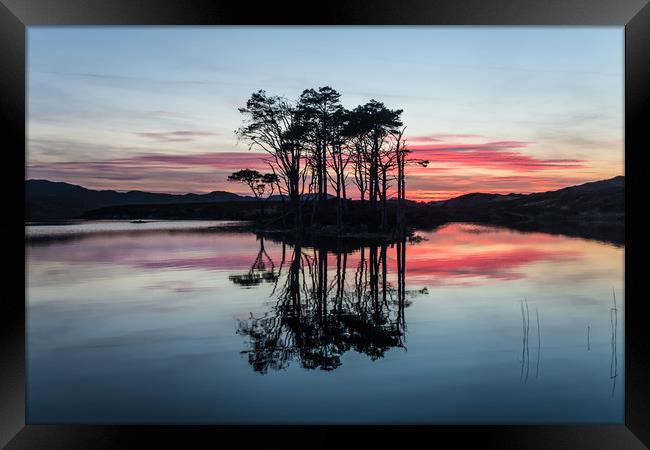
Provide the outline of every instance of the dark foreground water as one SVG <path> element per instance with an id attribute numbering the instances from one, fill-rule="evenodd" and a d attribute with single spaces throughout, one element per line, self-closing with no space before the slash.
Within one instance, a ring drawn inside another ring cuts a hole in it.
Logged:
<path id="1" fill-rule="evenodd" d="M 530 234 L 467 224 L 452 224 L 434 231 L 420 231 L 423 242 L 337 249 L 334 242 L 290 244 L 245 233 L 199 231 L 197 223 L 167 223 L 115 225 L 107 222 L 63 227 L 28 227 L 28 235 L 41 237 L 27 242 L 27 415 L 29 423 L 550 423 L 624 423 L 624 341 L 623 248 L 605 243 L 545 234 Z"/>

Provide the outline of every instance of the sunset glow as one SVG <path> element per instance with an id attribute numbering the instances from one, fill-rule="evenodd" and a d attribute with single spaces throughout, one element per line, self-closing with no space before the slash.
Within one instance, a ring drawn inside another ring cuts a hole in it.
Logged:
<path id="1" fill-rule="evenodd" d="M 238 110 L 256 89 L 295 99 L 303 89 L 329 85 L 341 92 L 343 105 L 349 108 L 376 98 L 390 108 L 402 109 L 407 141 L 413 157 L 430 161 L 427 167 L 411 166 L 407 172 L 407 198 L 420 201 L 441 200 L 471 192 L 522 193 L 545 191 L 624 174 L 623 115 L 623 29 L 619 27 L 346 27 L 150 27 L 66 28 L 30 27 L 28 31 L 28 117 L 26 178 L 68 182 L 93 189 L 135 190 L 176 193 L 226 191 L 249 195 L 245 187 L 227 182 L 227 175 L 242 168 L 268 171 L 265 154 L 238 141 L 233 133 L 243 120 Z"/>

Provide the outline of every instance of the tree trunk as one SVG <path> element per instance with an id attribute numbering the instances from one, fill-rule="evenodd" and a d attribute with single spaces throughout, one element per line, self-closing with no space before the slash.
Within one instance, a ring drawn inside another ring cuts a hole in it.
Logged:
<path id="1" fill-rule="evenodd" d="M 387 263 L 386 259 L 387 253 L 387 247 L 385 244 L 381 246 L 381 255 L 382 281 L 382 299 L 383 303 L 386 303 L 387 297 Z"/>
<path id="2" fill-rule="evenodd" d="M 321 183 L 322 185 L 321 202 L 327 201 L 327 186 L 328 182 L 327 175 L 327 158 L 326 160 L 327 145 L 323 144 L 320 157 L 321 157 Z"/>
<path id="3" fill-rule="evenodd" d="M 294 220 L 295 228 L 298 232 L 302 231 L 303 227 L 302 212 L 302 203 L 299 197 L 294 202 L 294 206 L 295 218 Z"/>
<path id="4" fill-rule="evenodd" d="M 385 168 L 382 172 L 382 180 L 381 203 L 381 229 L 384 233 L 387 228 L 387 211 L 386 206 L 387 176 Z"/>
<path id="5" fill-rule="evenodd" d="M 403 232 L 403 210 L 404 206 L 403 199 L 403 163 L 402 158 L 398 150 L 397 163 L 398 173 L 397 178 L 398 196 L 397 200 L 396 221 L 396 228 L 399 236 L 401 236 Z"/>
<path id="6" fill-rule="evenodd" d="M 340 189 L 337 189 L 336 209 L 337 225 L 337 230 L 340 231 L 342 227 L 342 205 L 340 193 Z"/>

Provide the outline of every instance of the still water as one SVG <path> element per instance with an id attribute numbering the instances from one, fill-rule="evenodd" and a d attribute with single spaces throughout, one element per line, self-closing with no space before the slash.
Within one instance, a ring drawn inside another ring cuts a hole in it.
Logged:
<path id="1" fill-rule="evenodd" d="M 434 423 L 537 424 L 624 423 L 624 324 L 623 247 L 596 241 L 459 223 L 417 233 L 423 240 L 386 246 L 336 246 L 334 242 L 296 244 L 250 233 L 204 230 L 215 222 L 157 222 L 153 225 L 92 223 L 27 228 L 27 415 L 29 423 Z"/>

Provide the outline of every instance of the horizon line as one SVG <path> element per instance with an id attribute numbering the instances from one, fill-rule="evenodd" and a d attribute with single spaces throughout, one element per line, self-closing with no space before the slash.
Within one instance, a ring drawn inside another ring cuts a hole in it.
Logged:
<path id="1" fill-rule="evenodd" d="M 121 193 L 137 192 L 164 195 L 176 195 L 180 196 L 189 195 L 206 195 L 218 192 L 222 192 L 248 198 L 255 199 L 254 196 L 228 191 L 218 190 L 206 192 L 167 192 L 145 191 L 137 189 L 103 189 L 89 188 L 79 184 L 76 184 L 65 181 L 56 181 L 40 178 L 27 178 L 24 182 L 35 181 L 43 181 L 53 183 L 61 183 L 79 187 L 89 190 L 96 191 L 111 191 Z M 406 200 L 418 203 L 429 203 L 449 200 L 466 195 L 477 194 L 500 195 L 527 195 L 537 193 L 551 192 L 571 187 L 580 186 L 591 183 L 610 180 L 621 177 L 625 178 L 625 174 L 621 174 L 609 178 L 593 180 L 578 184 L 567 185 L 557 189 L 542 191 L 520 192 L 511 192 L 506 194 L 495 192 L 477 191 L 473 192 L 469 192 L 443 199 L 435 200 L 418 200 L 406 198 Z M 360 200 L 351 197 L 346 200 Z M 392 196 L 386 200 L 393 200 L 395 196 Z M 278 196 L 281 194 L 274 194 L 271 196 Z"/>

